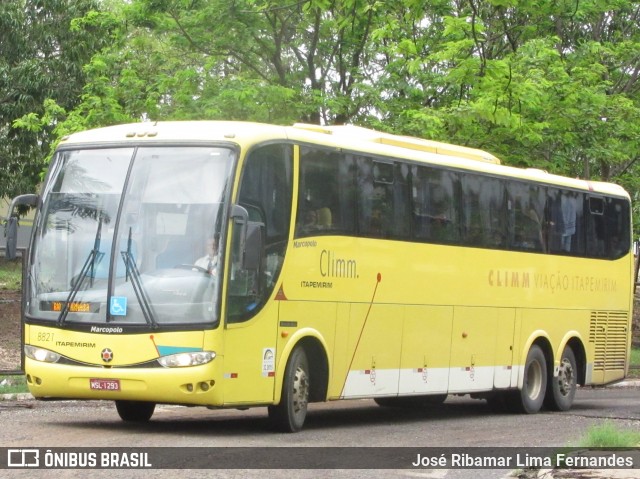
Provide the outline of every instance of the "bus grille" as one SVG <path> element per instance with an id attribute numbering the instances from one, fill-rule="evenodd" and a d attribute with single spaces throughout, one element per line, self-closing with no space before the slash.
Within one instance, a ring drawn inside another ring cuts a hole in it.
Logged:
<path id="1" fill-rule="evenodd" d="M 628 323 L 628 313 L 615 311 L 592 311 L 590 323 L 589 342 L 594 344 L 594 371 L 617 370 L 621 369 L 624 370 L 626 366 L 628 335 L 629 328 Z"/>

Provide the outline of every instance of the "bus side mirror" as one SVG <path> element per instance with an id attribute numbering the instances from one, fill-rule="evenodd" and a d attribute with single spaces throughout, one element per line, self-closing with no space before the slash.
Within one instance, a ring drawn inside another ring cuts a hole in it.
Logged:
<path id="1" fill-rule="evenodd" d="M 245 243 L 243 262 L 243 269 L 250 270 L 259 270 L 262 262 L 262 254 L 264 246 L 263 241 L 263 229 L 264 225 L 262 223 L 252 222 L 247 223 L 247 231 Z"/>
<path id="2" fill-rule="evenodd" d="M 16 258 L 17 242 L 18 218 L 14 214 L 15 208 L 20 205 L 26 205 L 34 207 L 37 205 L 38 199 L 38 195 L 32 194 L 26 194 L 15 197 L 12 201 L 8 211 L 8 218 L 5 224 L 6 250 L 5 254 L 8 259 L 12 260 Z"/>
<path id="3" fill-rule="evenodd" d="M 17 242 L 17 231 L 18 221 L 16 216 L 10 216 L 6 222 L 5 227 L 6 246 L 5 255 L 7 259 L 12 260 L 16 258 Z"/>
<path id="4" fill-rule="evenodd" d="M 245 207 L 238 205 L 233 205 L 231 213 L 232 218 L 236 224 L 240 225 L 241 229 L 240 236 L 237 243 L 239 256 L 238 258 L 241 269 L 250 270 L 259 271 L 262 260 L 264 245 L 264 238 L 263 233 L 264 223 L 249 220 L 250 215 L 248 211 Z"/>

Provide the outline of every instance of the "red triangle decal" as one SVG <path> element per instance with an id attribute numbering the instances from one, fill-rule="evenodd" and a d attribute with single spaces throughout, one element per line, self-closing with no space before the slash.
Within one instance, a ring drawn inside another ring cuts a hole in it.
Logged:
<path id="1" fill-rule="evenodd" d="M 287 299 L 283 289 L 283 286 L 282 283 L 275 297 L 275 300 L 282 301 L 286 301 Z"/>

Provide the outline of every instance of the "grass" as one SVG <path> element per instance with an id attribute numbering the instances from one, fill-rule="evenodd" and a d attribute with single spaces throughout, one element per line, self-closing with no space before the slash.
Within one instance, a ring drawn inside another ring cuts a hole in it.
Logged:
<path id="1" fill-rule="evenodd" d="M 640 366 L 640 348 L 632 348 L 631 351 L 630 360 L 630 364 L 636 366 Z"/>
<path id="2" fill-rule="evenodd" d="M 0 256 L 0 289 L 9 290 L 14 290 L 18 291 L 21 289 L 22 279 L 22 260 L 18 259 L 10 261 Z"/>
<path id="3" fill-rule="evenodd" d="M 18 376 L 0 376 L 0 394 L 7 394 L 24 393 L 28 392 L 25 375 L 20 375 Z"/>
<path id="4" fill-rule="evenodd" d="M 0 255 L 0 290 L 11 291 L 20 291 L 22 283 L 22 260 L 18 259 L 10 261 Z M 0 375 L 0 394 L 10 394 L 25 393 L 29 391 L 26 384 L 26 379 L 24 375 Z"/>
<path id="5" fill-rule="evenodd" d="M 633 447 L 638 447 L 640 444 L 640 432 L 622 429 L 617 427 L 610 422 L 604 422 L 603 424 L 594 426 L 587 430 L 586 434 L 582 439 L 580 443 L 580 447 L 618 447 L 622 448 Z"/>

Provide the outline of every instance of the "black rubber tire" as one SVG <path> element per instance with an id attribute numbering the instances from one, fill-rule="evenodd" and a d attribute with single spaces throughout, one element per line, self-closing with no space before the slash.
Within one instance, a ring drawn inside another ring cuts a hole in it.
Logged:
<path id="1" fill-rule="evenodd" d="M 139 423 L 148 422 L 154 413 L 156 404 L 152 402 L 121 400 L 116 400 L 115 403 L 118 414 L 123 421 L 130 422 L 137 422 Z"/>
<path id="2" fill-rule="evenodd" d="M 310 390 L 310 377 L 307 356 L 303 347 L 296 347 L 292 353 L 287 364 L 284 377 L 282 394 L 280 403 L 268 408 L 270 422 L 273 429 L 282 432 L 297 432 L 301 430 L 304 424 L 307 414 Z"/>
<path id="3" fill-rule="evenodd" d="M 545 405 L 548 409 L 556 411 L 565 411 L 570 409 L 573 403 L 577 387 L 577 365 L 574 352 L 571 347 L 567 346 L 562 353 L 561 362 L 558 376 L 549 378 L 545 400 Z"/>
<path id="4" fill-rule="evenodd" d="M 525 362 L 523 386 L 521 390 L 514 391 L 509 400 L 509 407 L 515 412 L 530 414 L 537 413 L 541 408 L 544 402 L 547 385 L 547 364 L 545 356 L 541 348 L 537 345 L 533 345 L 529 351 Z"/>

